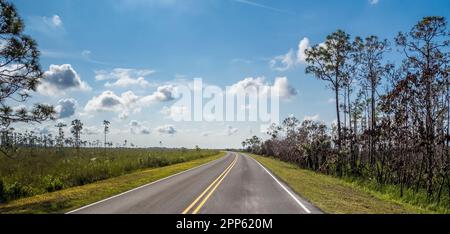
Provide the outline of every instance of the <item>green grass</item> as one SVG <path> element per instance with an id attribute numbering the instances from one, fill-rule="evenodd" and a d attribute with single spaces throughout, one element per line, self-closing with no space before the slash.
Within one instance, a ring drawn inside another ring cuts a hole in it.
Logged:
<path id="1" fill-rule="evenodd" d="M 0 213 L 61 213 L 69 211 L 97 201 L 120 193 L 137 187 L 180 172 L 206 163 L 224 156 L 225 152 L 221 152 L 212 156 L 204 157 L 187 162 L 151 169 L 147 169 L 124 175 L 112 178 L 81 186 L 74 187 L 58 191 L 15 200 L 5 204 L 0 205 Z"/>
<path id="2" fill-rule="evenodd" d="M 436 213 L 434 211 L 402 202 L 394 199 L 392 197 L 377 191 L 370 190 L 369 187 L 362 186 L 360 183 L 349 182 L 341 179 L 307 170 L 301 169 L 297 166 L 293 164 L 280 161 L 276 159 L 254 155 L 250 155 L 287 183 L 296 192 L 326 213 L 343 214 L 379 214 L 395 214 L 428 213 Z"/>
<path id="3" fill-rule="evenodd" d="M 213 155 L 219 151 L 211 150 L 166 149 L 128 149 L 122 148 L 118 149 L 86 148 L 82 148 L 78 150 L 71 148 L 58 149 L 56 148 L 22 148 L 13 159 L 0 155 L 0 203 L 17 199 L 87 184 L 106 179 L 130 173 L 142 169 L 155 168 L 193 160 Z"/>

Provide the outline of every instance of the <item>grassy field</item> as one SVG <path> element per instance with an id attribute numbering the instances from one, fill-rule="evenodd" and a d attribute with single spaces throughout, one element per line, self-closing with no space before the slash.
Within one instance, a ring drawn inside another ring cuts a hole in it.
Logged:
<path id="1" fill-rule="evenodd" d="M 166 149 L 104 149 L 82 148 L 78 150 L 70 148 L 61 149 L 53 148 L 27 148 L 21 150 L 14 158 L 10 158 L 0 155 L 0 202 L 6 202 L 17 199 L 36 195 L 87 184 L 102 180 L 127 174 L 142 169 L 155 168 L 207 157 L 208 156 L 216 155 L 219 151 L 208 150 Z"/>
<path id="2" fill-rule="evenodd" d="M 291 188 L 303 197 L 327 213 L 348 214 L 362 214 L 367 213 L 372 214 L 383 213 L 393 214 L 404 213 L 436 213 L 434 211 L 398 201 L 377 191 L 373 191 L 363 186 L 359 183 L 353 183 L 340 179 L 334 177 L 316 173 L 312 171 L 301 169 L 295 165 L 277 160 L 278 159 L 252 155 L 258 161 L 287 183 Z"/>
<path id="3" fill-rule="evenodd" d="M 177 173 L 201 165 L 219 158 L 225 155 L 224 151 L 213 155 L 203 157 L 191 161 L 157 168 L 140 170 L 135 172 L 81 186 L 74 187 L 54 192 L 38 195 L 31 197 L 19 199 L 5 204 L 0 204 L 0 213 L 63 213 L 114 195 Z"/>

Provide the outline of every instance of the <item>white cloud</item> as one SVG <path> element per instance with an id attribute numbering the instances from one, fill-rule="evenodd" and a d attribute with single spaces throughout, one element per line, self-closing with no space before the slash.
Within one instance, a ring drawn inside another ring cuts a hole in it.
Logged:
<path id="1" fill-rule="evenodd" d="M 155 103 L 164 102 L 174 100 L 174 90 L 173 86 L 160 86 L 155 92 L 150 95 L 144 96 L 139 96 L 135 95 L 132 91 L 128 91 L 123 93 L 119 96 L 114 93 L 115 92 L 109 90 L 105 91 L 99 95 L 94 97 L 90 100 L 89 100 L 84 109 L 87 112 L 113 112 L 120 113 L 119 116 L 120 119 L 125 119 L 129 116 L 130 112 L 136 113 L 140 112 L 143 107 L 146 107 Z"/>
<path id="2" fill-rule="evenodd" d="M 134 134 L 139 134 L 148 135 L 152 132 L 151 131 L 148 127 L 144 126 L 144 123 L 142 123 L 136 120 L 131 120 L 129 124 L 131 128 L 130 129 L 131 133 Z"/>
<path id="3" fill-rule="evenodd" d="M 133 127 L 140 127 L 141 126 L 140 122 L 139 122 L 136 120 L 131 120 L 130 122 L 130 126 Z"/>
<path id="4" fill-rule="evenodd" d="M 145 135 L 149 135 L 151 132 L 149 128 L 145 127 L 144 127 L 140 129 L 139 133 Z"/>
<path id="5" fill-rule="evenodd" d="M 375 5 L 379 3 L 379 0 L 368 0 L 369 4 L 371 5 Z"/>
<path id="6" fill-rule="evenodd" d="M 128 117 L 130 111 L 137 112 L 141 111 L 137 103 L 139 99 L 139 97 L 135 95 L 132 91 L 128 91 L 123 93 L 119 96 L 113 92 L 108 90 L 104 92 L 97 96 L 95 96 L 90 100 L 89 100 L 84 109 L 87 112 L 115 112 L 120 113 L 118 118 L 125 119 Z"/>
<path id="7" fill-rule="evenodd" d="M 152 94 L 141 98 L 140 102 L 145 105 L 145 104 L 149 104 L 157 102 L 164 102 L 171 101 L 175 99 L 175 86 L 173 85 L 164 85 L 159 87 L 158 87 L 156 91 Z"/>
<path id="8" fill-rule="evenodd" d="M 51 64 L 48 71 L 44 72 L 43 77 L 40 84 L 37 89 L 41 94 L 49 96 L 60 95 L 64 94 L 68 90 L 79 90 L 86 91 L 91 90 L 90 86 L 86 82 L 82 81 L 80 77 L 70 64 L 55 65 Z"/>
<path id="9" fill-rule="evenodd" d="M 155 72 L 153 70 L 143 69 L 132 69 L 120 68 L 116 68 L 111 71 L 100 70 L 95 72 L 96 74 L 95 78 L 99 81 L 108 80 L 112 80 L 113 82 L 108 81 L 105 84 L 106 87 L 120 87 L 124 88 L 125 87 L 137 85 L 144 88 L 152 85 L 145 78 L 143 78 Z"/>
<path id="10" fill-rule="evenodd" d="M 61 28 L 63 25 L 63 23 L 60 17 L 61 16 L 54 14 L 56 15 L 50 16 L 52 17 L 43 16 L 42 19 L 45 24 L 51 27 L 56 28 Z"/>
<path id="11" fill-rule="evenodd" d="M 275 80 L 273 84 L 266 82 L 264 77 L 258 77 L 254 78 L 252 77 L 248 77 L 234 84 L 230 88 L 230 92 L 234 94 L 245 91 L 249 94 L 256 94 L 252 92 L 256 89 L 259 93 L 260 96 L 269 94 L 271 88 L 278 91 L 279 97 L 282 98 L 288 99 L 296 95 L 297 91 L 292 87 L 288 83 L 287 77 L 279 77 L 275 78 Z"/>
<path id="12" fill-rule="evenodd" d="M 164 126 L 160 126 L 155 129 L 158 133 L 163 134 L 172 135 L 176 133 L 177 131 L 173 125 L 162 125 Z"/>
<path id="13" fill-rule="evenodd" d="M 73 116 L 75 113 L 77 102 L 76 100 L 72 98 L 67 98 L 69 99 L 62 99 L 58 101 L 58 104 L 59 105 L 55 106 L 55 111 L 57 112 L 58 118 L 67 118 Z"/>
<path id="14" fill-rule="evenodd" d="M 315 121 L 319 120 L 320 117 L 319 114 L 315 114 L 317 115 L 309 116 L 305 116 L 304 118 L 305 122 L 307 120 L 311 121 Z"/>
<path id="15" fill-rule="evenodd" d="M 309 39 L 305 37 L 300 41 L 298 45 L 297 56 L 297 63 L 305 63 L 306 61 L 306 55 L 305 51 L 310 48 L 310 44 Z"/>
<path id="16" fill-rule="evenodd" d="M 295 61 L 294 51 L 291 49 L 289 52 L 283 55 L 281 55 L 277 56 L 270 60 L 269 64 L 272 69 L 278 71 L 285 71 L 290 69 L 294 67 L 296 62 Z"/>
<path id="17" fill-rule="evenodd" d="M 52 18 L 52 22 L 54 26 L 58 27 L 62 26 L 62 22 L 61 18 L 57 15 L 53 15 Z"/>
<path id="18" fill-rule="evenodd" d="M 167 116 L 168 118 L 173 119 L 182 119 L 182 116 L 185 116 L 186 113 L 189 112 L 189 111 L 186 106 L 180 105 L 173 105 L 169 107 L 165 106 L 163 108 L 161 111 L 161 113 Z"/>
<path id="19" fill-rule="evenodd" d="M 122 87 L 122 88 L 135 85 L 142 87 L 147 87 L 151 84 L 142 77 L 140 77 L 135 79 L 129 78 L 123 78 L 118 80 L 113 83 L 107 82 L 106 84 L 105 82 L 105 87 Z"/>
<path id="20" fill-rule="evenodd" d="M 310 43 L 308 38 L 304 37 L 303 39 L 299 41 L 298 47 L 296 52 L 292 49 L 289 50 L 286 54 L 282 55 L 276 56 L 272 59 L 269 62 L 270 67 L 274 70 L 279 71 L 286 71 L 306 62 L 306 57 L 305 50 L 309 48 L 310 48 Z"/>
<path id="21" fill-rule="evenodd" d="M 280 97 L 283 98 L 290 98 L 296 95 L 297 93 L 297 91 L 292 87 L 288 84 L 288 80 L 287 77 L 277 77 L 275 80 L 274 85 L 271 87 L 278 91 Z"/>

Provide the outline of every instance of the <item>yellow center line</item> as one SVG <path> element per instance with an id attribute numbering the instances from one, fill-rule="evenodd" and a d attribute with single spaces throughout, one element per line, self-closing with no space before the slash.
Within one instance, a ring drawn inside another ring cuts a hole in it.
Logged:
<path id="1" fill-rule="evenodd" d="M 238 155 L 235 155 L 235 157 L 233 161 L 232 162 L 209 186 L 193 201 L 182 213 L 183 214 L 184 214 L 188 213 L 191 208 L 200 200 L 217 181 L 232 167 L 237 160 Z"/>
<path id="2" fill-rule="evenodd" d="M 192 213 L 193 214 L 197 214 L 198 212 L 209 198 L 221 183 L 228 174 L 232 169 L 236 163 L 238 161 L 236 160 L 235 160 L 232 165 L 225 174 L 220 180 L 219 183 L 218 181 L 214 187 L 202 201 Z"/>

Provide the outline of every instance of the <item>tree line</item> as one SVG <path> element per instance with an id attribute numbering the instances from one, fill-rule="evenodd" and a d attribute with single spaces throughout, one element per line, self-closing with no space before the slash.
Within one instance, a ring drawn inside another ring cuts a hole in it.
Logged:
<path id="1" fill-rule="evenodd" d="M 242 144 L 246 151 L 272 156 L 295 163 L 303 168 L 343 177 L 355 177 L 375 181 L 379 185 L 395 185 L 399 187 L 401 198 L 407 188 L 415 193 L 425 192 L 428 201 L 450 207 L 450 191 L 450 136 L 449 57 L 450 35 L 445 17 L 432 16 L 421 19 L 408 33 L 401 32 L 391 41 L 372 35 L 365 38 L 351 36 L 340 29 L 326 37 L 325 42 L 306 50 L 306 72 L 327 84 L 335 97 L 336 122 L 329 127 L 323 123 L 312 121 L 300 121 L 294 117 L 288 117 L 279 125 L 272 125 L 267 132 L 271 139 L 263 140 L 255 136 L 246 140 Z M 388 61 L 393 56 L 401 58 L 401 62 L 397 64 Z"/>
<path id="2" fill-rule="evenodd" d="M 74 148 L 87 147 L 92 148 L 113 147 L 113 142 L 107 141 L 107 135 L 110 129 L 110 122 L 106 120 L 103 121 L 103 127 L 104 141 L 103 143 L 98 139 L 90 141 L 81 139 L 82 132 L 84 124 L 78 119 L 76 119 L 71 122 L 70 126 L 61 122 L 57 123 L 54 127 L 57 128 L 57 133 L 54 137 L 52 133 L 42 133 L 35 131 L 25 131 L 23 132 L 17 131 L 13 128 L 2 129 L 0 132 L 0 152 L 7 156 L 13 157 L 15 152 L 20 148 L 31 148 L 35 147 L 42 148 L 59 148 L 70 147 Z M 117 143 L 115 147 L 136 147 L 136 145 L 126 140 L 122 143 Z M 68 126 L 72 136 L 67 137 L 65 134 L 65 130 Z"/>

